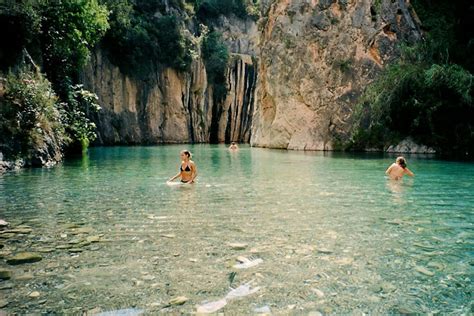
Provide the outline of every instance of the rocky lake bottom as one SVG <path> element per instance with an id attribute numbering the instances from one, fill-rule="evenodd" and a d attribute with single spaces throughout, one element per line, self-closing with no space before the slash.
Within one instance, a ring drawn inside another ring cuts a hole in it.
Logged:
<path id="1" fill-rule="evenodd" d="M 288 314 L 325 315 L 336 314 L 469 314 L 473 312 L 472 302 L 474 181 L 474 164 L 442 161 L 420 157 L 408 157 L 409 166 L 416 174 L 415 178 L 395 183 L 385 178 L 383 172 L 395 157 L 363 156 L 278 151 L 243 147 L 236 153 L 230 153 L 223 146 L 195 145 L 190 147 L 200 175 L 195 185 L 168 186 L 165 181 L 176 173 L 181 146 L 100 148 L 92 148 L 88 156 L 68 161 L 54 168 L 24 170 L 0 175 L 0 218 L 8 223 L 0 222 L 0 314 L 41 314 L 130 315 L 165 313 Z"/>

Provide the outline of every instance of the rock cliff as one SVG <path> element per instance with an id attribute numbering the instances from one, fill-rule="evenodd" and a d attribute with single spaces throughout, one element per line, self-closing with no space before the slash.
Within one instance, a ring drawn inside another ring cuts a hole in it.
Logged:
<path id="1" fill-rule="evenodd" d="M 97 50 L 92 57 L 90 62 L 82 74 L 81 80 L 86 88 L 98 94 L 102 109 L 94 119 L 98 128 L 96 144 L 143 144 L 201 142 L 227 142 L 232 141 L 249 142 L 250 136 L 251 116 L 253 111 L 254 93 L 256 81 L 256 69 L 254 60 L 249 55 L 233 54 L 226 73 L 228 92 L 222 104 L 213 104 L 213 86 L 208 86 L 205 68 L 202 59 L 193 60 L 190 73 L 181 73 L 170 68 L 158 69 L 146 80 L 138 80 L 122 74 L 118 67 L 114 66 L 101 51 Z"/>
<path id="2" fill-rule="evenodd" d="M 259 77 L 256 100 L 256 108 L 253 119 L 251 145 L 256 146 L 308 150 L 332 150 L 336 148 L 339 141 L 347 139 L 351 125 L 352 111 L 358 96 L 366 85 L 375 78 L 379 70 L 389 61 L 397 56 L 397 46 L 402 40 L 411 41 L 419 40 L 421 36 L 415 14 L 405 0 L 364 0 L 360 1 L 340 0 L 278 0 L 267 3 L 267 12 L 260 22 L 260 34 Z"/>
<path id="3" fill-rule="evenodd" d="M 204 64 L 201 57 L 194 60 L 189 73 L 180 73 L 172 69 L 158 69 L 146 80 L 136 80 L 121 73 L 118 68 L 109 62 L 104 54 L 97 50 L 82 75 L 82 80 L 88 89 L 98 94 L 103 109 L 95 119 L 98 129 L 98 144 L 144 144 L 195 142 L 250 142 L 252 146 L 308 150 L 336 150 L 339 142 L 348 140 L 354 105 L 365 86 L 373 80 L 382 67 L 398 55 L 398 45 L 403 41 L 413 42 L 421 38 L 416 15 L 406 0 L 275 0 L 261 2 L 262 16 L 258 22 L 240 20 L 234 17 L 221 17 L 215 26 L 222 35 L 232 54 L 226 74 L 227 95 L 220 104 L 213 104 L 213 87 L 208 85 Z"/>

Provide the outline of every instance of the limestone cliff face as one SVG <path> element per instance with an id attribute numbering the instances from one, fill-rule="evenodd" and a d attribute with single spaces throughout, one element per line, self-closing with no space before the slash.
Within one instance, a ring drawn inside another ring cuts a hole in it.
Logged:
<path id="1" fill-rule="evenodd" d="M 335 150 L 339 141 L 347 140 L 352 123 L 353 109 L 359 95 L 385 65 L 398 55 L 398 45 L 403 41 L 418 41 L 421 37 L 416 16 L 406 0 L 261 0 L 262 16 L 257 24 L 251 20 L 243 21 L 236 18 L 221 17 L 214 26 L 222 35 L 232 54 L 226 74 L 227 96 L 218 104 L 214 104 L 213 87 L 208 85 L 204 64 L 201 58 L 195 59 L 189 73 L 180 73 L 172 69 L 157 69 L 146 81 L 133 79 L 123 74 L 98 50 L 81 76 L 86 88 L 98 94 L 103 109 L 95 119 L 98 129 L 98 144 L 142 144 L 198 142 L 250 142 L 252 146 L 309 150 Z"/>
<path id="2" fill-rule="evenodd" d="M 208 86 L 204 62 L 200 59 L 193 60 L 190 73 L 181 73 L 169 68 L 156 70 L 147 80 L 139 80 L 128 77 L 121 73 L 119 68 L 110 63 L 101 51 L 97 50 L 82 75 L 81 80 L 86 88 L 98 94 L 102 109 L 95 119 L 98 137 L 97 144 L 141 144 L 238 141 L 249 142 L 250 138 L 251 114 L 253 110 L 256 68 L 252 59 L 246 55 L 233 55 L 227 71 L 227 81 L 228 93 L 222 104 L 213 104 L 213 86 Z"/>
<path id="3" fill-rule="evenodd" d="M 397 46 L 402 40 L 415 41 L 419 39 L 421 33 L 417 28 L 416 17 L 406 0 L 360 0 L 277 0 L 272 2 L 266 2 L 268 14 L 260 22 L 260 61 L 258 70 L 259 76 L 256 100 L 256 108 L 253 118 L 251 145 L 256 146 L 308 150 L 333 150 L 338 141 L 347 138 L 351 123 L 353 107 L 362 89 L 372 80 L 383 66 L 397 55 Z"/>
<path id="4" fill-rule="evenodd" d="M 216 106 L 216 112 L 213 117 L 215 118 L 211 128 L 217 132 L 211 136 L 210 142 L 228 142 L 232 141 L 241 142 L 249 142 L 251 134 L 252 115 L 254 110 L 254 100 L 257 74 L 253 59 L 248 55 L 241 55 L 235 54 L 231 57 L 231 61 L 227 73 L 227 81 L 228 93 L 223 103 Z"/>

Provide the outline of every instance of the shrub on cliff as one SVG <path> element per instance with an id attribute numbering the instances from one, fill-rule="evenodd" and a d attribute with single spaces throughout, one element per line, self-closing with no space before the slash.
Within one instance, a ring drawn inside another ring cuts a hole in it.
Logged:
<path id="1" fill-rule="evenodd" d="M 39 158 L 46 160 L 60 160 L 62 146 L 70 141 L 65 131 L 63 124 L 64 116 L 58 105 L 58 99 L 52 89 L 50 82 L 41 75 L 26 71 L 16 75 L 10 73 L 4 81 L 4 94 L 0 98 L 0 151 L 9 159 L 25 158 L 30 161 Z"/>
<path id="2" fill-rule="evenodd" d="M 373 147 L 382 149 L 411 135 L 418 142 L 437 149 L 445 153 L 450 151 L 473 152 L 474 148 L 474 107 L 472 103 L 473 85 L 473 76 L 467 71 L 458 65 L 451 65 L 447 64 L 417 65 L 399 63 L 389 67 L 381 77 L 367 90 L 357 111 L 358 126 L 353 139 L 353 146 L 357 148 Z"/>
<path id="3" fill-rule="evenodd" d="M 221 15 L 228 16 L 232 14 L 242 19 L 249 17 L 257 20 L 259 13 L 259 0 L 195 0 L 193 1 L 188 1 L 194 3 L 195 9 L 198 19 L 204 22 L 208 22 L 216 19 Z"/>
<path id="4" fill-rule="evenodd" d="M 101 0 L 110 9 L 110 20 L 111 28 L 106 34 L 103 41 L 104 46 L 108 51 L 112 62 L 120 67 L 123 72 L 132 75 L 143 77 L 150 73 L 160 64 L 182 71 L 188 70 L 192 60 L 190 52 L 191 43 L 183 36 L 180 19 L 174 15 L 154 16 L 161 9 L 158 4 L 144 1 L 114 0 Z"/>
<path id="5" fill-rule="evenodd" d="M 427 1 L 419 0 L 414 3 L 425 28 L 428 32 L 425 40 L 410 47 L 403 47 L 400 60 L 385 69 L 382 74 L 365 92 L 356 112 L 356 126 L 350 146 L 355 149 L 374 148 L 383 149 L 409 136 L 418 142 L 434 148 L 442 154 L 474 153 L 474 131 L 473 76 L 471 72 L 474 68 L 472 37 L 472 19 L 469 14 L 471 4 L 467 1 L 461 1 L 460 6 L 444 0 L 437 6 L 430 6 Z M 471 35 L 466 37 L 465 32 Z"/>
<path id="6" fill-rule="evenodd" d="M 227 64 L 229 59 L 229 53 L 227 47 L 222 40 L 220 33 L 212 31 L 205 35 L 202 44 L 202 54 L 204 59 L 208 80 L 208 82 L 214 86 L 214 97 L 217 102 L 221 101 L 225 97 L 227 89 L 226 84 L 225 72 L 227 68 Z"/>
<path id="7" fill-rule="evenodd" d="M 83 85 L 79 84 L 71 87 L 68 95 L 67 102 L 63 102 L 59 105 L 64 111 L 64 116 L 65 129 L 71 139 L 71 143 L 67 148 L 69 152 L 85 152 L 89 146 L 90 142 L 94 141 L 97 136 L 95 132 L 96 126 L 89 118 L 100 110 L 99 104 L 97 103 L 98 99 L 97 95 L 87 90 L 83 89 Z"/>
<path id="8" fill-rule="evenodd" d="M 42 16 L 41 29 L 41 44 L 44 69 L 55 87 L 62 97 L 67 94 L 68 86 L 74 81 L 74 77 L 86 62 L 89 56 L 90 49 L 102 38 L 109 26 L 107 19 L 108 15 L 106 7 L 98 4 L 97 0 L 75 0 L 73 1 L 44 1 L 39 9 Z"/>

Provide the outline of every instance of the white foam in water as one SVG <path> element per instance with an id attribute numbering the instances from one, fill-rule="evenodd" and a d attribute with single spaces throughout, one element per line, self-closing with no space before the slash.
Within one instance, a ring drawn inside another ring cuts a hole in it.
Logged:
<path id="1" fill-rule="evenodd" d="M 227 301 L 225 298 L 220 300 L 206 303 L 197 307 L 197 313 L 213 313 L 219 310 L 225 306 L 226 304 L 227 306 Z"/>

